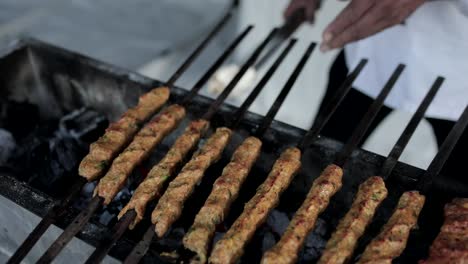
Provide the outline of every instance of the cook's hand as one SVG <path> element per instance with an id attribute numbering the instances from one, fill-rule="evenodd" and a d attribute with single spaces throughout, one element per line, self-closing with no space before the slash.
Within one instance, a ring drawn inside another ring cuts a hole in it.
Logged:
<path id="1" fill-rule="evenodd" d="M 323 34 L 323 41 L 321 45 L 321 50 L 325 52 L 332 49 L 343 47 L 345 44 L 365 38 L 377 33 L 387 28 L 402 22 L 408 17 L 422 4 L 427 0 L 352 0 L 326 29 Z"/>
<path id="2" fill-rule="evenodd" d="M 292 16 L 296 11 L 300 9 L 304 9 L 306 18 L 309 22 L 313 23 L 315 18 L 315 14 L 316 10 L 320 7 L 320 0 L 292 0 L 289 4 L 284 13 L 284 17 L 287 18 Z"/>

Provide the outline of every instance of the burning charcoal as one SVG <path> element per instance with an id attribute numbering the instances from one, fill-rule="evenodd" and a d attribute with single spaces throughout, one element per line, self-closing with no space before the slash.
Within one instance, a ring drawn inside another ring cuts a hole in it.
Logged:
<path id="1" fill-rule="evenodd" d="M 105 211 L 100 215 L 99 220 L 99 222 L 105 225 L 107 225 L 111 222 L 110 221 L 116 216 L 111 214 L 107 211 Z"/>
<path id="2" fill-rule="evenodd" d="M 6 130 L 0 128 L 0 165 L 5 164 L 6 162 L 12 154 L 16 146 L 15 140 L 14 139 L 10 132 Z"/>
<path id="3" fill-rule="evenodd" d="M 65 135 L 69 135 L 75 138 L 86 142 L 95 140 L 107 126 L 108 122 L 106 118 L 102 115 L 95 111 L 88 108 L 83 107 L 70 113 L 66 115 L 61 119 L 59 123 L 60 133 Z"/>
<path id="4" fill-rule="evenodd" d="M 185 234 L 185 232 L 183 228 L 175 228 L 170 231 L 167 236 L 160 240 L 158 240 L 157 244 L 163 247 L 170 249 L 177 248 L 181 246 L 182 246 L 182 241 L 183 237 Z"/>
<path id="5" fill-rule="evenodd" d="M 262 252 L 264 252 L 271 248 L 275 245 L 276 242 L 274 234 L 270 232 L 266 232 L 263 237 L 262 246 Z"/>
<path id="6" fill-rule="evenodd" d="M 112 203 L 104 207 L 101 211 L 104 216 L 102 216 L 97 220 L 100 222 L 105 225 L 109 226 L 114 224 L 117 220 L 117 216 L 120 211 L 126 203 L 130 200 L 131 196 L 131 191 L 127 188 L 125 188 L 117 194 Z"/>
<path id="7" fill-rule="evenodd" d="M 37 106 L 27 102 L 23 102 L 7 101 L 0 110 L 0 125 L 12 133 L 16 140 L 19 140 L 25 137 L 38 125 L 40 121 L 38 108 Z"/>
<path id="8" fill-rule="evenodd" d="M 324 238 L 327 228 L 326 222 L 320 218 L 317 219 L 315 227 L 312 233 L 307 237 L 305 245 L 303 251 L 303 263 L 309 263 L 315 260 L 315 261 L 319 258 L 321 253 L 325 247 L 326 241 Z"/>
<path id="9" fill-rule="evenodd" d="M 280 235 L 284 233 L 289 223 L 289 219 L 286 213 L 281 212 L 277 210 L 273 210 L 269 215 L 267 220 L 267 224 L 276 234 Z"/>

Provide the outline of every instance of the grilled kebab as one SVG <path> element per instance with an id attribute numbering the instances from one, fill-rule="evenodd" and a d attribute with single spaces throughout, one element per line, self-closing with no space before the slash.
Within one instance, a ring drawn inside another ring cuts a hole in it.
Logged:
<path id="1" fill-rule="evenodd" d="M 468 198 L 455 198 L 453 201 L 445 206 L 445 220 L 440 232 L 431 246 L 428 259 L 419 263 L 423 264 L 431 264 L 435 263 L 446 264 L 459 264 L 468 263 Z"/>
<path id="2" fill-rule="evenodd" d="M 373 239 L 365 249 L 358 263 L 392 263 L 392 260 L 400 255 L 406 247 L 407 241 L 411 230 L 416 226 L 419 214 L 423 207 L 426 198 L 417 191 L 404 192 L 400 198 L 396 208 L 389 220 L 383 227 L 378 236 Z"/>
<path id="3" fill-rule="evenodd" d="M 189 162 L 183 167 L 181 171 L 169 185 L 166 191 L 160 199 L 156 207 L 152 213 L 152 222 L 155 226 L 155 232 L 158 237 L 162 237 L 168 230 L 174 221 L 176 221 L 182 212 L 184 203 L 192 193 L 197 185 L 201 180 L 206 169 L 220 158 L 224 149 L 228 143 L 232 133 L 230 129 L 223 127 L 217 129 L 215 133 L 209 138 L 199 151 L 197 151 Z"/>
<path id="4" fill-rule="evenodd" d="M 297 259 L 297 255 L 310 231 L 315 225 L 318 215 L 328 206 L 330 198 L 341 188 L 343 171 L 339 166 L 333 164 L 326 167 L 319 177 L 314 182 L 305 200 L 294 216 L 280 240 L 276 245 L 265 253 L 262 259 L 262 263 L 294 263 Z"/>
<path id="5" fill-rule="evenodd" d="M 266 180 L 261 184 L 253 198 L 246 204 L 242 213 L 236 220 L 221 240 L 216 243 L 209 259 L 209 263 L 234 263 L 240 258 L 243 253 L 244 248 L 247 243 L 252 237 L 259 226 L 264 223 L 270 211 L 278 204 L 280 196 L 284 190 L 288 187 L 294 176 L 300 168 L 301 162 L 301 152 L 298 148 L 292 147 L 284 151 L 274 165 Z"/>
<path id="6" fill-rule="evenodd" d="M 248 137 L 234 152 L 230 162 L 223 170 L 222 174 L 215 182 L 211 192 L 204 205 L 196 216 L 193 224 L 183 239 L 184 246 L 197 254 L 195 260 L 201 263 L 206 263 L 208 248 L 215 232 L 216 226 L 224 221 L 225 217 L 228 213 L 231 204 L 237 197 L 241 187 L 248 175 L 253 165 L 259 156 L 262 143 L 257 137 Z"/>
<path id="7" fill-rule="evenodd" d="M 90 151 L 81 162 L 79 168 L 79 175 L 90 181 L 96 180 L 105 170 L 117 153 L 131 140 L 142 124 L 159 110 L 169 98 L 170 91 L 166 86 L 153 89 L 140 97 L 138 104 L 134 107 L 129 109 L 123 114 L 119 120 L 111 124 L 106 130 L 105 134 L 90 146 Z"/>
<path id="8" fill-rule="evenodd" d="M 369 178 L 359 186 L 359 189 L 350 209 L 338 225 L 336 230 L 328 241 L 325 249 L 318 263 L 321 264 L 329 264 L 346 263 L 350 260 L 359 239 L 363 234 L 366 228 L 372 219 L 377 208 L 386 197 L 388 193 L 383 180 L 381 177 L 374 176 Z"/>
<path id="9" fill-rule="evenodd" d="M 182 135 L 178 137 L 174 144 L 161 161 L 151 169 L 144 181 L 139 185 L 128 204 L 123 208 L 119 214 L 119 220 L 128 210 L 134 210 L 138 214 L 130 227 L 132 230 L 136 224 L 142 220 L 148 203 L 161 195 L 162 188 L 166 182 L 170 179 L 178 165 L 182 162 L 187 155 L 198 143 L 202 135 L 207 129 L 209 125 L 208 121 L 201 119 L 191 122 Z"/>
<path id="10" fill-rule="evenodd" d="M 136 135 L 128 147 L 113 161 L 111 166 L 107 173 L 99 182 L 95 189 L 94 194 L 104 198 L 104 204 L 109 204 L 124 185 L 128 177 L 136 166 L 144 160 L 158 143 L 162 141 L 163 138 L 175 128 L 179 122 L 185 115 L 185 108 L 177 104 L 173 104 L 166 108 L 157 116 L 142 128 Z"/>

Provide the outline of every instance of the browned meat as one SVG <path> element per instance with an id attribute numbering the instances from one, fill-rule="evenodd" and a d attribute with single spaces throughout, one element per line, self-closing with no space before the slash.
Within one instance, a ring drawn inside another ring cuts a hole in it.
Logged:
<path id="1" fill-rule="evenodd" d="M 128 210 L 136 210 L 137 216 L 130 227 L 132 230 L 136 224 L 141 221 L 144 215 L 147 203 L 160 196 L 163 186 L 171 177 L 178 166 L 185 158 L 189 151 L 196 147 L 201 137 L 205 132 L 209 125 L 208 121 L 201 119 L 200 120 L 192 121 L 181 136 L 179 136 L 169 151 L 161 161 L 151 169 L 144 181 L 139 185 L 128 204 L 123 208 L 119 214 L 120 219 Z"/>
<path id="2" fill-rule="evenodd" d="M 206 264 L 208 247 L 214 234 L 217 225 L 224 221 L 225 215 L 227 215 L 231 204 L 237 197 L 241 187 L 248 175 L 253 165 L 259 156 L 262 142 L 254 137 L 249 137 L 236 149 L 229 164 L 223 170 L 222 174 L 215 182 L 211 193 L 195 219 L 193 224 L 189 231 L 183 239 L 184 246 L 197 254 L 197 262 Z"/>
<path id="3" fill-rule="evenodd" d="M 242 255 L 245 246 L 252 237 L 259 226 L 264 223 L 270 211 L 278 204 L 280 196 L 284 190 L 288 187 L 291 181 L 300 168 L 301 162 L 300 163 L 301 153 L 298 148 L 287 148 L 281 155 L 274 165 L 267 178 L 258 189 L 254 197 L 246 204 L 242 213 L 236 220 L 226 234 L 216 243 L 209 259 L 209 263 L 235 263 Z"/>
<path id="4" fill-rule="evenodd" d="M 314 226 L 319 214 L 328 206 L 331 197 L 341 188 L 343 171 L 340 167 L 332 164 L 328 166 L 314 182 L 304 202 L 298 210 L 278 243 L 272 248 L 264 254 L 261 263 L 294 263 L 297 259 L 297 255 L 303 244 L 308 234 Z"/>
<path id="5" fill-rule="evenodd" d="M 431 246 L 428 259 L 419 263 L 428 264 L 463 264 L 468 263 L 468 198 L 457 198 L 445 206 L 445 220 L 440 232 Z"/>
<path id="6" fill-rule="evenodd" d="M 130 144 L 113 162 L 109 170 L 103 178 L 99 182 L 95 190 L 95 194 L 103 198 L 106 205 L 110 203 L 123 186 L 135 167 L 142 162 L 162 139 L 175 128 L 180 121 L 185 115 L 185 110 L 182 106 L 176 105 L 171 105 L 165 109 L 155 118 L 141 129 Z"/>
<path id="7" fill-rule="evenodd" d="M 411 191 L 403 193 L 394 212 L 388 221 L 383 227 L 378 236 L 371 241 L 364 251 L 358 263 L 391 263 L 393 259 L 399 256 L 405 248 L 411 230 L 416 226 L 419 214 L 423 207 L 426 198 L 417 191 Z"/>
<path id="8" fill-rule="evenodd" d="M 369 178 L 359 186 L 359 189 L 357 194 L 350 209 L 338 225 L 336 230 L 329 240 L 323 253 L 318 263 L 323 264 L 327 264 L 348 263 L 354 251 L 358 240 L 362 235 L 373 217 L 377 208 L 386 197 L 388 193 L 383 180 L 381 177 L 374 176 Z"/>
<path id="9" fill-rule="evenodd" d="M 211 136 L 201 148 L 183 168 L 177 176 L 169 185 L 166 191 L 160 199 L 156 207 L 152 213 L 152 222 L 155 226 L 155 231 L 158 237 L 163 237 L 174 221 L 175 221 L 180 217 L 185 202 L 192 193 L 195 187 L 201 180 L 207 168 L 221 157 L 222 153 L 230 138 L 232 131 L 227 128 L 218 128 L 215 133 Z"/>
<path id="10" fill-rule="evenodd" d="M 168 100 L 170 92 L 168 87 L 160 87 L 154 89 L 140 97 L 137 106 L 127 110 L 118 121 L 111 124 L 106 130 L 105 134 L 90 146 L 90 151 L 88 155 L 84 157 L 79 167 L 79 175 L 85 178 L 89 181 L 95 180 L 104 173 L 104 171 L 113 159 L 132 138 L 142 124 L 159 110 L 165 103 Z"/>

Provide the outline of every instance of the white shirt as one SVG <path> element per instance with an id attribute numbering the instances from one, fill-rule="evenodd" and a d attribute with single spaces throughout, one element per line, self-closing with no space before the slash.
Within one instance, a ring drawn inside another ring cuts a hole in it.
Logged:
<path id="1" fill-rule="evenodd" d="M 346 46 L 345 50 L 348 67 L 352 69 L 358 63 L 361 58 L 368 58 L 369 62 L 357 79 L 354 84 L 357 89 L 371 97 L 376 97 L 398 64 L 403 62 L 407 67 L 386 100 L 386 106 L 412 112 L 415 110 L 438 75 L 447 78 L 427 112 L 427 116 L 440 119 L 457 120 L 468 102 L 468 0 L 439 0 L 425 3 L 419 8 L 405 21 L 405 25 L 395 26 L 373 36 Z"/>

